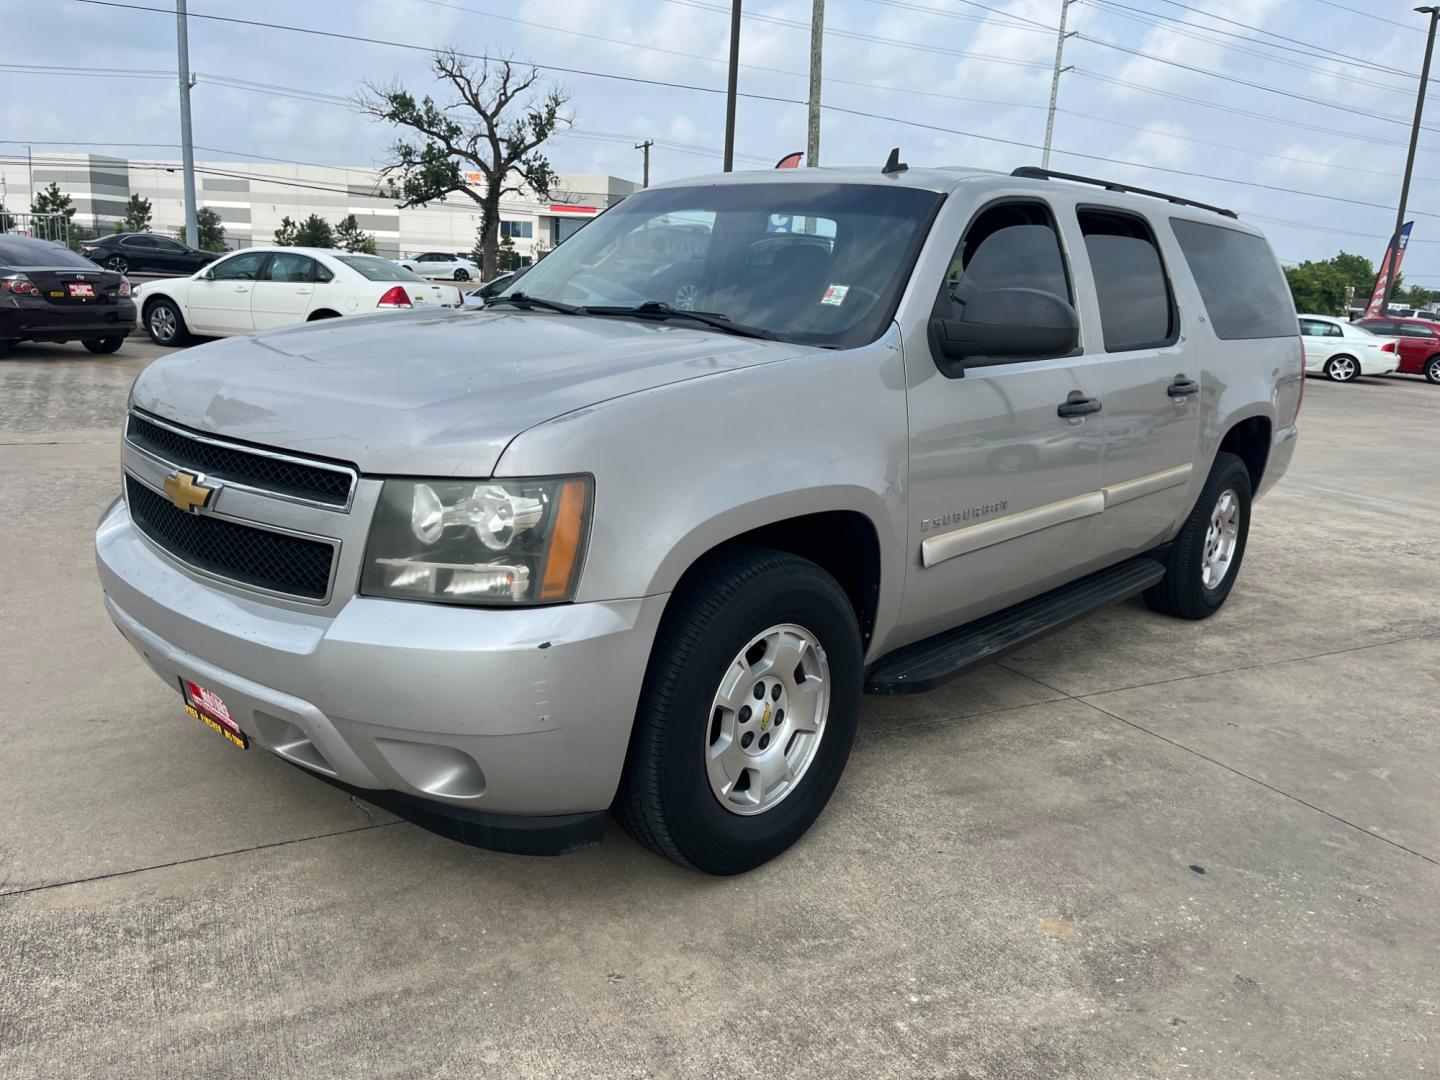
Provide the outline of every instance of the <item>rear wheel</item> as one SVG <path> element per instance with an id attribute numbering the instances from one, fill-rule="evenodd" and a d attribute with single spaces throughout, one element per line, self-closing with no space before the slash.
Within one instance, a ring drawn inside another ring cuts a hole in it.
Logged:
<path id="1" fill-rule="evenodd" d="M 82 343 L 89 352 L 96 354 L 111 354 L 122 348 L 125 338 L 122 334 L 108 337 L 95 339 L 86 339 Z"/>
<path id="2" fill-rule="evenodd" d="M 154 301 L 146 311 L 146 329 L 153 342 L 163 346 L 178 346 L 184 344 L 190 337 L 182 314 L 174 303 L 165 297 Z"/>
<path id="3" fill-rule="evenodd" d="M 128 261 L 125 257 L 118 255 L 113 255 L 105 260 L 104 265 L 107 269 L 123 274 L 127 273 L 129 269 Z"/>
<path id="4" fill-rule="evenodd" d="M 1169 549 L 1165 562 L 1166 574 L 1162 581 L 1145 592 L 1145 601 L 1154 610 L 1192 620 L 1208 618 L 1223 605 L 1235 582 L 1246 547 L 1252 497 L 1249 472 L 1243 461 L 1233 454 L 1219 452 L 1198 501 Z"/>
<path id="5" fill-rule="evenodd" d="M 848 758 L 857 723 L 862 677 L 862 649 L 856 618 L 845 592 L 827 572 L 807 560 L 769 549 L 749 548 L 726 553 L 692 574 L 670 600 L 647 671 L 626 766 L 613 808 L 617 819 L 636 842 L 683 865 L 721 876 L 745 872 L 780 854 L 804 834 L 827 804 Z"/>
<path id="6" fill-rule="evenodd" d="M 1440 384 L 1440 356 L 1430 357 L 1423 370 L 1423 374 L 1427 381 L 1433 384 Z"/>
<path id="7" fill-rule="evenodd" d="M 1360 368 L 1358 363 L 1354 358 L 1347 355 L 1341 355 L 1330 358 L 1326 363 L 1325 373 L 1332 381 L 1345 382 L 1354 381 L 1360 375 Z"/>

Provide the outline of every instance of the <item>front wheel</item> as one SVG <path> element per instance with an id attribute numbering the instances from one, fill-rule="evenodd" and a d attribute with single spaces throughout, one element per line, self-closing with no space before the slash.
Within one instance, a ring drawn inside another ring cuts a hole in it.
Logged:
<path id="1" fill-rule="evenodd" d="M 83 346 L 90 352 L 96 354 L 111 354 L 117 352 L 122 346 L 125 339 L 123 335 L 117 335 L 98 339 L 87 339 L 82 342 Z"/>
<path id="2" fill-rule="evenodd" d="M 843 589 L 827 572 L 812 562 L 771 549 L 745 548 L 722 555 L 691 574 L 670 601 L 648 666 L 624 773 L 613 809 L 621 825 L 641 845 L 682 865 L 720 876 L 745 872 L 782 853 L 806 832 L 826 805 L 846 764 L 855 734 L 862 681 L 862 647 L 855 613 Z"/>
<path id="3" fill-rule="evenodd" d="M 1427 381 L 1433 384 L 1440 384 L 1440 356 L 1429 358 L 1423 370 L 1423 374 Z"/>
<path id="4" fill-rule="evenodd" d="M 152 304 L 146 314 L 146 327 L 150 337 L 157 344 L 164 346 L 176 346 L 184 344 L 188 340 L 189 334 L 183 316 L 176 305 L 168 299 L 161 298 Z"/>
<path id="5" fill-rule="evenodd" d="M 465 268 L 457 268 L 454 273 L 454 280 L 462 282 L 471 280 L 471 275 Z"/>
<path id="6" fill-rule="evenodd" d="M 1330 380 L 1338 382 L 1345 382 L 1354 381 L 1360 374 L 1359 364 L 1353 357 L 1343 355 L 1330 358 L 1325 365 L 1325 373 Z"/>
<path id="7" fill-rule="evenodd" d="M 1192 620 L 1208 618 L 1222 607 L 1235 582 L 1246 547 L 1252 497 L 1251 479 L 1245 463 L 1232 453 L 1218 452 L 1204 489 L 1165 557 L 1166 576 L 1143 594 L 1148 605 L 1156 611 Z"/>

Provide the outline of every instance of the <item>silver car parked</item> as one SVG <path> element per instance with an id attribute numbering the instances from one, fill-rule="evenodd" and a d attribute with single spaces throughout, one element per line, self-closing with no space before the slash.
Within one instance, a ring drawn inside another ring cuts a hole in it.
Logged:
<path id="1" fill-rule="evenodd" d="M 123 492 L 98 523 L 97 554 L 109 615 L 192 715 L 238 747 L 256 746 L 451 836 L 500 850 L 555 853 L 598 842 L 610 810 L 638 842 L 678 862 L 717 875 L 745 871 L 784 851 L 815 822 L 840 779 L 855 733 L 861 695 L 922 692 L 1117 599 L 1142 592 L 1154 609 L 1195 620 L 1215 613 L 1237 581 L 1254 499 L 1281 478 L 1293 454 L 1303 378 L 1297 319 L 1280 268 L 1261 234 L 1223 210 L 1054 173 L 906 169 L 893 154 L 887 167 L 727 175 L 655 187 L 626 198 L 481 309 L 355 318 L 216 342 L 155 362 L 136 379 L 123 443 Z M 682 270 L 689 305 L 669 302 Z"/>

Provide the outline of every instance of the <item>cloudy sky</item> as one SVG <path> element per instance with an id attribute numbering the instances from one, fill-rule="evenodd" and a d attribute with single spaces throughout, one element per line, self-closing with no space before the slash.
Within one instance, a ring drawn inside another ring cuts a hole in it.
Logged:
<path id="1" fill-rule="evenodd" d="M 1328 257 L 1342 247 L 1377 259 L 1391 230 L 1423 49 L 1425 22 L 1405 0 L 1080 0 L 1072 3 L 1062 85 L 1051 167 L 1147 185 L 1234 208 L 1266 229 L 1283 261 Z M 725 108 L 724 88 L 729 11 L 723 0 L 307 0 L 190 0 L 191 67 L 201 77 L 194 99 L 194 137 L 204 159 L 265 157 L 322 164 L 378 164 L 393 133 L 357 115 L 343 103 L 364 80 L 398 79 L 417 93 L 433 88 L 424 49 L 443 45 L 532 61 L 570 93 L 575 130 L 550 146 L 551 161 L 561 171 L 639 176 L 638 139 L 653 138 L 652 176 L 659 181 L 719 170 Z M 1039 162 L 1061 0 L 828 0 L 822 157 L 826 164 L 881 163 L 894 144 L 912 164 L 966 164 L 1005 169 Z M 82 150 L 153 159 L 174 156 L 178 128 L 173 15 L 158 13 L 170 0 L 129 0 L 117 7 L 76 0 L 0 0 L 0 156 Z M 806 0 L 750 0 L 742 31 L 736 167 L 763 168 L 805 143 L 810 8 Z M 1416 225 L 1406 267 L 1409 280 L 1440 288 L 1440 100 L 1438 96 L 1421 137 L 1410 204 Z M 351 40 L 197 17 L 219 15 L 370 40 Z"/>

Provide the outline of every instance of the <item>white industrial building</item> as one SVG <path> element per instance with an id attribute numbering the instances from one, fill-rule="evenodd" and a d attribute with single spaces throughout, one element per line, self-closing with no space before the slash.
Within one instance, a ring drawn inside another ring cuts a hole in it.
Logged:
<path id="1" fill-rule="evenodd" d="M 427 251 L 468 252 L 474 247 L 480 219 L 478 204 L 459 192 L 425 207 L 398 209 L 374 167 L 340 167 L 262 162 L 209 161 L 196 163 L 197 205 L 215 209 L 224 225 L 229 248 L 269 243 L 284 216 L 298 222 L 314 213 L 334 224 L 353 212 L 361 228 L 375 236 L 380 255 L 402 258 Z M 135 160 L 98 154 L 47 154 L 30 159 L 0 158 L 0 197 L 11 210 L 28 210 L 33 194 L 53 182 L 74 200 L 76 224 L 108 232 L 122 215 L 129 195 L 138 194 L 152 201 L 152 231 L 169 234 L 184 223 L 183 184 L 178 161 Z M 510 236 L 523 262 L 550 249 L 593 216 L 639 188 L 638 183 L 607 175 L 565 174 L 544 201 L 528 193 L 505 197 L 501 204 L 502 234 Z M 483 184 L 479 173 L 469 173 L 472 182 Z"/>

